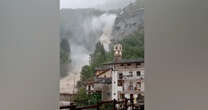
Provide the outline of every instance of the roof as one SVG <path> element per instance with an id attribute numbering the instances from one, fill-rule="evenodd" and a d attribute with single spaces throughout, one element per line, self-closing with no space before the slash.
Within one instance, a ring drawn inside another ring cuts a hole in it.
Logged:
<path id="1" fill-rule="evenodd" d="M 112 69 L 107 69 L 105 70 L 104 70 L 100 73 L 97 75 L 97 77 L 108 72 L 108 71 Z"/>
<path id="2" fill-rule="evenodd" d="M 100 67 L 96 67 L 95 70 L 100 71 L 102 71 L 112 69 L 111 67 L 107 66 L 104 66 Z"/>
<path id="3" fill-rule="evenodd" d="M 137 59 L 132 59 L 126 60 L 128 59 L 123 59 L 120 61 L 114 62 L 116 61 L 105 63 L 103 64 L 105 65 L 118 64 L 123 64 L 136 63 L 144 63 L 144 59 L 143 58 L 139 58 Z"/>
<path id="4" fill-rule="evenodd" d="M 96 78 L 95 81 L 95 83 L 110 84 L 112 83 L 112 79 L 110 78 Z"/>

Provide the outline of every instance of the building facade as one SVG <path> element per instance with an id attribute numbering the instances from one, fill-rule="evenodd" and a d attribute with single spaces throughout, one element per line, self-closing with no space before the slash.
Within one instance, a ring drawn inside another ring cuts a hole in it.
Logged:
<path id="1" fill-rule="evenodd" d="M 144 96 L 144 59 L 140 58 L 141 59 L 131 60 L 123 60 L 122 57 L 122 45 L 120 44 L 118 44 L 114 46 L 114 61 L 109 63 L 104 64 L 107 65 L 109 65 L 112 69 L 112 99 L 121 100 L 122 100 L 125 98 L 134 98 L 135 102 L 137 101 L 139 95 L 142 96 L 140 95 Z"/>
<path id="2" fill-rule="evenodd" d="M 144 60 L 143 58 L 132 60 L 126 60 L 122 59 L 122 46 L 121 44 L 118 44 L 114 45 L 114 58 L 113 62 L 105 63 L 102 67 L 96 68 L 95 76 L 93 86 L 91 82 L 87 85 L 89 86 L 87 90 L 91 92 L 92 89 L 88 89 L 93 87 L 93 92 L 98 92 L 102 93 L 102 100 L 110 100 L 114 99 L 118 100 L 122 100 L 125 98 L 133 98 L 135 103 L 140 99 L 141 101 L 141 97 L 144 97 Z"/>
<path id="3" fill-rule="evenodd" d="M 140 94 L 144 95 L 144 65 L 143 60 L 136 60 L 134 61 L 123 61 L 118 63 L 114 63 L 112 64 L 114 69 L 113 68 L 112 75 L 112 99 L 121 100 L 124 98 L 134 98 L 136 102 L 136 100 L 138 95 Z"/>

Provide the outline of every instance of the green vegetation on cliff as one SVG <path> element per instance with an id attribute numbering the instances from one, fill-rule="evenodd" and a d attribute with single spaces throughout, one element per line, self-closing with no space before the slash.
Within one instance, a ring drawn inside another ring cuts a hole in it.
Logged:
<path id="1" fill-rule="evenodd" d="M 142 32 L 136 31 L 138 32 L 133 33 L 135 34 L 129 35 L 129 36 L 125 38 L 118 42 L 122 44 L 123 48 L 122 55 L 123 59 L 133 59 L 140 58 L 144 58 L 144 34 L 143 30 Z"/>

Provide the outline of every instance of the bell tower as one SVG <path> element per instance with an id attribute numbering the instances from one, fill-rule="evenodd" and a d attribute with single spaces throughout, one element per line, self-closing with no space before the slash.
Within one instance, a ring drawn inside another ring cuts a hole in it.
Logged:
<path id="1" fill-rule="evenodd" d="M 114 61 L 117 62 L 121 60 L 122 58 L 122 45 L 120 44 L 115 44 L 114 47 Z"/>

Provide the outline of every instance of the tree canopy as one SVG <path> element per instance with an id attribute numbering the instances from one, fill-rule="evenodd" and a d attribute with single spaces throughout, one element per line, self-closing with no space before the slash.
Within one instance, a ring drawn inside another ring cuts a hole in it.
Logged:
<path id="1" fill-rule="evenodd" d="M 65 65 L 69 64 L 71 62 L 70 53 L 70 46 L 68 40 L 69 39 L 64 38 L 62 40 L 61 38 L 60 47 L 60 76 L 63 77 L 67 75 L 67 69 Z"/>

